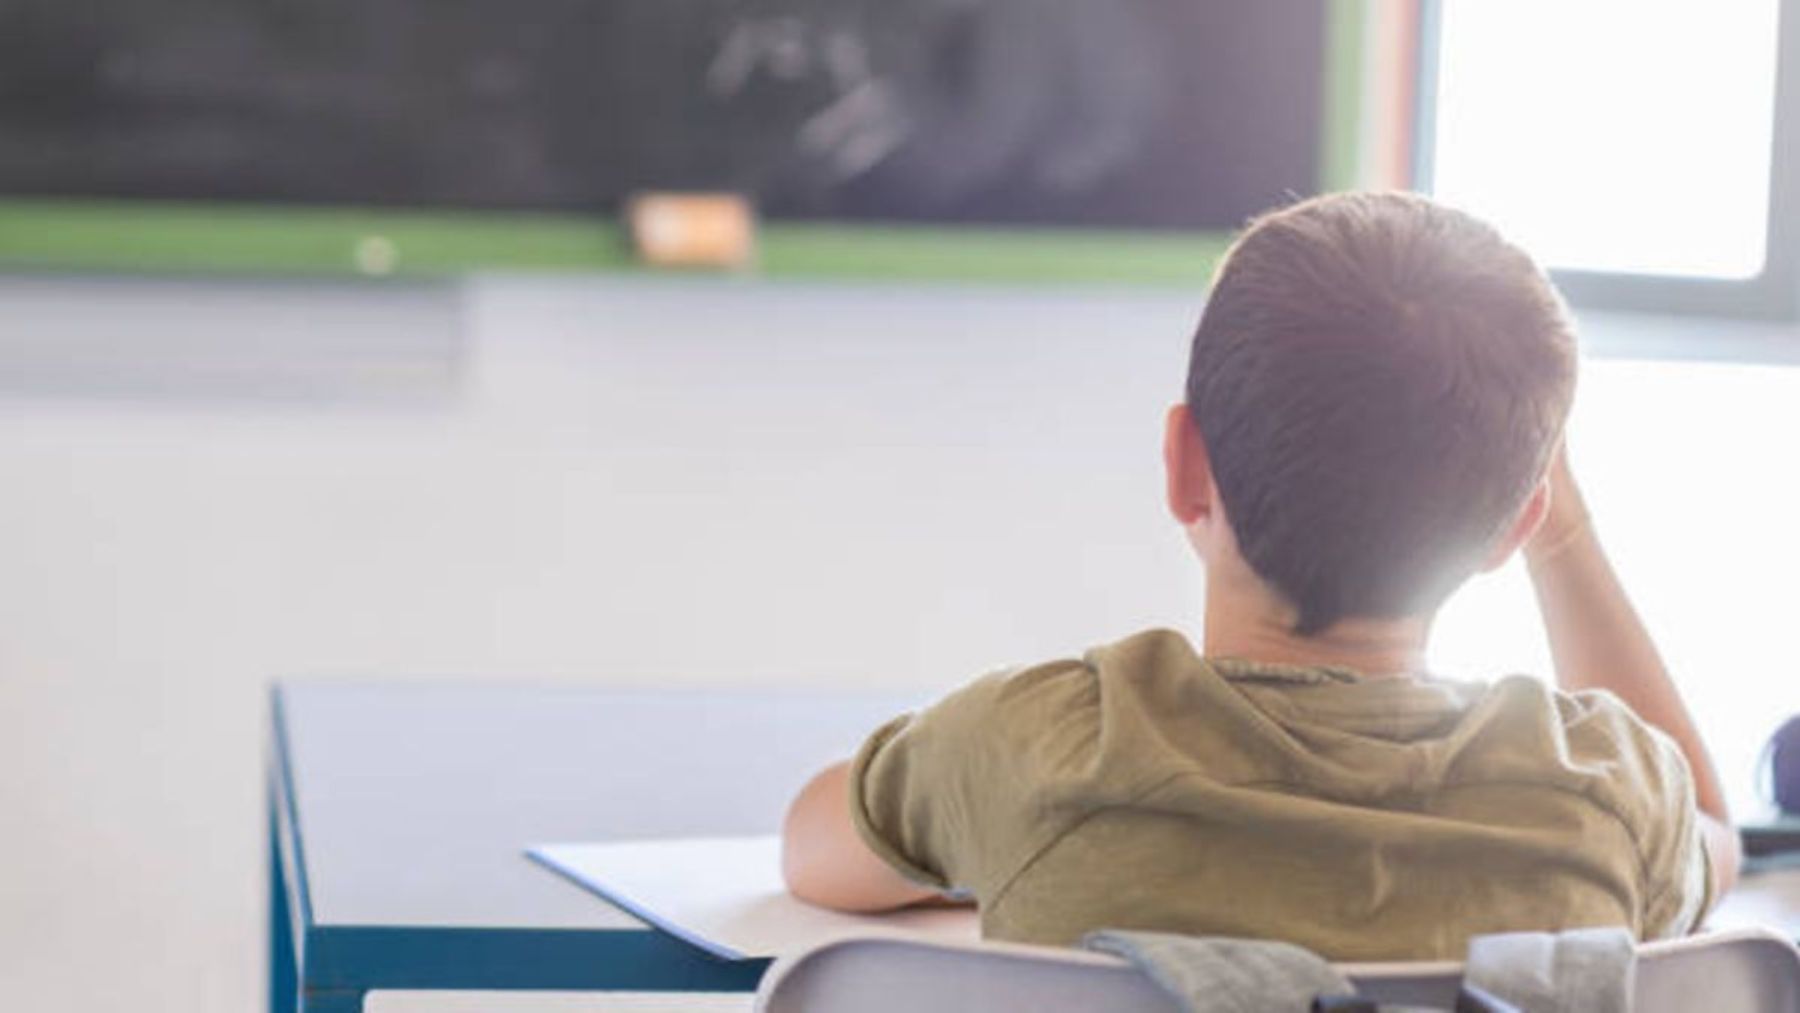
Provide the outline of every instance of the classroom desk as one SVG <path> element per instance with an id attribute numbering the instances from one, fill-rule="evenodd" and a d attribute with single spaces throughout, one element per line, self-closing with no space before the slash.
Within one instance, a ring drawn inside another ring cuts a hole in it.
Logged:
<path id="1" fill-rule="evenodd" d="M 628 691 L 550 685 L 411 683 L 289 683 L 274 690 L 271 758 L 270 1008 L 277 1013 L 353 1013 L 371 990 L 752 991 L 767 962 L 721 962 L 658 932 L 527 860 L 521 849 L 541 842 L 774 832 L 792 794 L 823 762 L 848 756 L 868 730 L 918 702 L 917 697 L 820 693 Z"/>
<path id="2" fill-rule="evenodd" d="M 285 684 L 274 690 L 271 763 L 271 1010 L 277 1013 L 357 1013 L 372 990 L 523 990 L 577 992 L 748 992 L 755 988 L 766 961 L 723 962 L 675 940 L 528 861 L 521 849 L 542 842 L 773 832 L 792 793 L 824 762 L 849 755 L 872 727 L 919 702 L 915 697 L 785 692 L 653 692 L 538 685 L 413 683 Z M 1719 913 L 1723 924 L 1764 923 L 1800 932 L 1800 865 L 1784 861 L 1747 881 Z"/>

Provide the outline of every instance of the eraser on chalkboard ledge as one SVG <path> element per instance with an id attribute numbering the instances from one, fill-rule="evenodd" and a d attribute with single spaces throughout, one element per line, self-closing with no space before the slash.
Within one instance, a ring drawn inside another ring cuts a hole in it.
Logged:
<path id="1" fill-rule="evenodd" d="M 634 195 L 625 203 L 625 220 L 634 250 L 645 264 L 656 267 L 687 268 L 745 269 L 754 262 L 756 225 L 754 212 L 747 198 L 732 193 L 646 192 Z"/>

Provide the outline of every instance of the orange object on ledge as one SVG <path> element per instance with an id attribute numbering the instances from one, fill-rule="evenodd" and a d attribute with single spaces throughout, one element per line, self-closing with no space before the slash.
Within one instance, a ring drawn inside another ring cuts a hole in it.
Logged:
<path id="1" fill-rule="evenodd" d="M 625 205 L 626 226 L 640 259 L 648 265 L 660 267 L 742 269 L 753 263 L 755 248 L 755 214 L 748 200 L 740 195 L 725 193 L 648 192 L 632 196 Z"/>

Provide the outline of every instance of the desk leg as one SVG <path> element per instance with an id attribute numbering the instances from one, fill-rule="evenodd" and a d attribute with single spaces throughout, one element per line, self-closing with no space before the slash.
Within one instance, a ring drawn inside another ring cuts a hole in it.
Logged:
<path id="1" fill-rule="evenodd" d="M 362 1013 L 365 993 L 361 991 L 337 991 L 315 991 L 301 997 L 299 1007 L 300 1013 Z"/>
<path id="2" fill-rule="evenodd" d="M 268 976 L 270 1013 L 296 1013 L 298 1006 L 298 972 L 285 887 L 280 864 L 279 848 L 273 822 L 271 820 L 269 874 L 270 883 L 268 939 L 269 943 Z"/>

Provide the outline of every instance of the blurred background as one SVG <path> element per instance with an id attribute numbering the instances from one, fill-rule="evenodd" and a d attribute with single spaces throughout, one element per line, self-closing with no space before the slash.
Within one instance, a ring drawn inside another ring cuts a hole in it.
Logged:
<path id="1" fill-rule="evenodd" d="M 1215 257 L 1248 215 L 1302 195 L 1352 187 L 1417 187 L 1492 218 L 1554 268 L 1583 325 L 1587 356 L 1571 439 L 1604 538 L 1711 742 L 1740 815 L 1764 811 L 1755 776 L 1760 743 L 1800 702 L 1792 629 L 1800 548 L 1797 136 L 1800 16 L 1794 1 L 1452 5 L 1395 0 L 887 0 L 433 0 L 93 0 L 0 0 L 0 627 L 0 995 L 15 1009 L 236 1011 L 263 1002 L 267 689 L 278 678 L 457 677 L 663 686 L 849 685 L 938 692 L 993 666 L 1072 653 L 1156 624 L 1198 632 L 1200 575 L 1160 504 L 1160 413 L 1180 395 L 1187 343 Z M 1515 566 L 1469 585 L 1439 620 L 1433 665 L 1458 678 L 1550 670 L 1525 580 Z M 635 194 L 730 194 L 755 220 L 742 242 L 683 244 L 718 224 L 676 217 L 650 234 L 624 214 Z"/>

